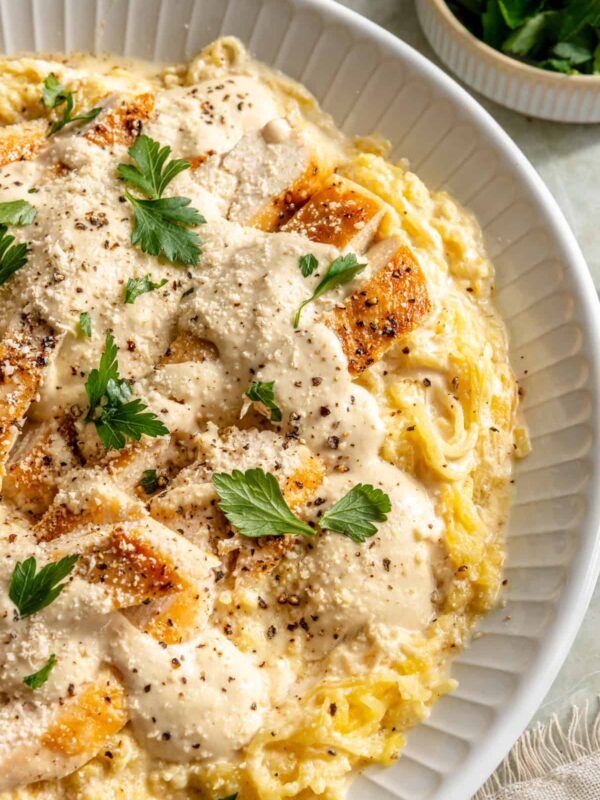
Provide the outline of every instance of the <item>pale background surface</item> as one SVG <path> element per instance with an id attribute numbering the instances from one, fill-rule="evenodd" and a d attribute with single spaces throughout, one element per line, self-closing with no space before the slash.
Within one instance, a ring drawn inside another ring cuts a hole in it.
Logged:
<path id="1" fill-rule="evenodd" d="M 530 119 L 504 108 L 473 93 L 509 134 L 535 167 L 560 205 L 578 240 L 593 276 L 596 287 L 600 288 L 600 125 L 568 125 Z M 563 716 L 571 705 L 600 695 L 600 583 L 571 652 L 560 673 L 534 719 L 545 719 L 554 711 Z M 392 32 L 439 65 L 419 26 L 413 0 L 338 0 L 343 4 L 357 11 Z"/>

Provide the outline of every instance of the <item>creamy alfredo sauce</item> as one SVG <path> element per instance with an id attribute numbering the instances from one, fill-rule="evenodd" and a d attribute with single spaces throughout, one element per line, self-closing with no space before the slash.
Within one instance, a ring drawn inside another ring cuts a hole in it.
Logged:
<path id="1" fill-rule="evenodd" d="M 237 75 L 158 93 L 156 118 L 144 125 L 144 133 L 173 148 L 173 157 L 192 157 L 212 150 L 218 161 L 180 175 L 167 192 L 189 197 L 208 222 L 198 230 L 204 250 L 199 267 L 178 267 L 145 255 L 130 244 L 132 212 L 116 174 L 116 165 L 128 159 L 124 145 L 101 149 L 73 130 L 55 138 L 39 158 L 0 170 L 0 201 L 28 198 L 39 212 L 34 225 L 13 232 L 32 247 L 28 265 L 0 288 L 1 332 L 8 333 L 22 311 L 41 317 L 58 333 L 61 342 L 29 419 L 40 423 L 60 416 L 62 409 L 85 408 L 84 378 L 98 363 L 108 328 L 115 331 L 121 374 L 134 382 L 134 394 L 144 399 L 172 431 L 201 432 L 207 423 L 238 424 L 250 380 L 275 381 L 277 401 L 283 412 L 282 432 L 292 430 L 325 465 L 327 474 L 319 493 L 324 510 L 358 482 L 374 484 L 391 495 L 392 512 L 375 537 L 362 546 L 332 532 L 296 545 L 287 558 L 307 599 L 303 612 L 312 626 L 290 646 L 286 637 L 266 633 L 286 625 L 276 601 L 279 588 L 262 579 L 260 590 L 269 609 L 256 615 L 257 640 L 243 650 L 225 635 L 216 616 L 192 642 L 164 647 L 112 610 L 104 593 L 77 577 L 50 608 L 19 622 L 6 592 L 15 562 L 39 551 L 25 521 L 17 522 L 4 506 L 0 571 L 0 755 L 28 742 L 30 758 L 44 717 L 51 717 L 58 701 L 68 697 L 110 665 L 122 676 L 135 735 L 152 754 L 174 760 L 233 757 L 299 687 L 335 672 L 330 653 L 350 672 L 361 671 L 359 639 L 393 655 L 413 632 L 423 631 L 433 615 L 434 565 L 442 527 L 426 489 L 379 457 L 385 427 L 375 398 L 351 379 L 339 340 L 324 320 L 352 287 L 342 287 L 305 308 L 298 331 L 291 324 L 298 305 L 310 295 L 338 250 L 290 233 L 269 234 L 226 219 L 239 187 L 235 174 L 219 167 L 218 154 L 229 151 L 245 133 L 262 130 L 267 143 L 293 136 L 298 128 L 317 137 L 296 113 L 284 123 L 281 98 L 254 75 Z M 220 357 L 215 362 L 155 365 L 177 333 L 186 330 L 215 344 Z M 126 306 L 122 295 L 128 278 L 147 274 L 168 284 Z M 22 685 L 22 677 L 39 669 L 53 652 L 58 662 L 47 683 L 34 693 Z M 88 455 L 100 447 L 93 426 L 79 426 L 80 446 Z M 316 254 L 321 267 L 310 278 L 302 278 L 297 259 L 308 252 Z M 207 554 L 207 585 L 213 602 L 224 600 L 215 586 L 215 556 Z M 94 324 L 91 340 L 75 334 L 80 312 L 88 311 Z M 35 758 L 15 772 L 21 782 L 33 780 L 42 772 Z M 69 483 L 68 499 L 77 506 L 77 483 Z M 369 277 L 369 268 L 357 280 Z"/>

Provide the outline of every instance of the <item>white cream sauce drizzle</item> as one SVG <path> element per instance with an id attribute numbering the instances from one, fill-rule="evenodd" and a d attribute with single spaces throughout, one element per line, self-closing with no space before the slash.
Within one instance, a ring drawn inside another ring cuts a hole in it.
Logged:
<path id="1" fill-rule="evenodd" d="M 319 492 L 325 510 L 357 482 L 371 483 L 391 496 L 394 510 L 368 545 L 357 545 L 338 534 L 325 534 L 293 552 L 315 621 L 300 659 L 283 659 L 276 642 L 263 641 L 252 653 L 244 653 L 212 625 L 186 645 L 164 648 L 112 612 L 94 610 L 79 629 L 90 591 L 75 580 L 56 603 L 27 622 L 15 622 L 6 591 L 15 560 L 36 550 L 30 539 L 18 549 L 3 536 L 0 569 L 0 697 L 17 698 L 23 694 L 21 679 L 55 651 L 59 660 L 45 687 L 29 699 L 37 706 L 65 697 L 66 684 L 93 679 L 103 661 L 113 664 L 123 676 L 135 733 L 152 754 L 174 760 L 231 757 L 262 725 L 276 695 L 303 674 L 302 659 L 317 660 L 337 646 L 352 652 L 352 637 L 363 632 L 392 652 L 415 631 L 422 631 L 432 617 L 432 561 L 442 528 L 426 489 L 379 457 L 385 427 L 376 399 L 351 379 L 339 340 L 324 320 L 349 287 L 340 288 L 304 309 L 300 330 L 292 329 L 293 313 L 311 292 L 338 251 L 292 234 L 269 234 L 223 219 L 225 190 L 215 184 L 215 194 L 191 170 L 177 177 L 172 192 L 189 197 L 209 222 L 198 231 L 205 250 L 198 268 L 180 268 L 146 256 L 130 245 L 132 208 L 122 201 L 123 186 L 116 178 L 116 165 L 128 158 L 124 147 L 101 150 L 77 134 L 58 137 L 40 158 L 0 169 L 0 201 L 28 198 L 39 211 L 35 225 L 14 231 L 19 239 L 31 242 L 30 264 L 0 289 L 3 312 L 0 328 L 5 330 L 22 310 L 40 315 L 65 336 L 31 416 L 42 422 L 75 405 L 85 408 L 84 378 L 98 362 L 107 328 L 112 328 L 120 347 L 121 374 L 135 381 L 134 389 L 171 428 L 197 432 L 208 419 L 221 424 L 236 422 L 251 380 L 274 380 L 285 429 L 294 424 L 301 439 L 326 465 L 327 477 Z M 277 97 L 255 78 L 243 75 L 162 93 L 158 100 L 159 117 L 143 131 L 173 148 L 174 157 L 230 150 L 244 133 L 258 129 L 281 114 Z M 179 328 L 214 342 L 219 352 L 219 362 L 152 368 Z M 149 273 L 154 281 L 166 277 L 170 283 L 126 306 L 122 301 L 126 279 Z M 305 280 L 298 269 L 299 256 L 309 251 L 320 259 L 319 271 Z M 74 329 L 81 310 L 92 316 L 92 339 L 79 337 Z M 269 137 L 283 134 L 279 123 L 268 128 Z M 60 161 L 67 168 L 57 178 L 54 165 Z M 195 291 L 182 300 L 186 287 Z"/>

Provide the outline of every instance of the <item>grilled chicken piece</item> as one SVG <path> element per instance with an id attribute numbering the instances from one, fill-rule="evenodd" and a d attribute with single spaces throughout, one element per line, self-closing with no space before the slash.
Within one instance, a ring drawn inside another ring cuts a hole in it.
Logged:
<path id="1" fill-rule="evenodd" d="M 210 555 L 190 547 L 186 540 L 149 519 L 144 505 L 120 489 L 103 474 L 95 480 L 86 478 L 91 485 L 80 502 L 81 510 L 74 511 L 63 499 L 63 492 L 33 530 L 40 541 L 55 541 L 54 550 L 84 553 L 81 568 L 90 582 L 103 584 L 109 591 L 117 608 L 127 608 L 127 615 L 131 622 L 157 639 L 170 644 L 188 639 L 202 627 L 209 613 L 208 605 L 213 578 L 209 571 L 220 563 Z M 175 556 L 184 566 L 180 572 L 174 561 Z"/>
<path id="2" fill-rule="evenodd" d="M 78 449 L 74 420 L 70 415 L 61 420 L 35 426 L 23 435 L 13 450 L 2 486 L 3 498 L 15 504 L 18 508 L 35 516 L 43 514 L 51 504 L 58 490 L 58 483 L 60 476 L 73 467 L 82 465 L 83 461 Z"/>
<path id="3" fill-rule="evenodd" d="M 101 457 L 96 461 L 96 465 L 103 469 L 120 488 L 127 491 L 133 489 L 138 486 L 144 471 L 162 465 L 166 465 L 178 457 L 176 444 L 167 436 L 128 443 L 126 447 L 117 451 L 102 451 Z"/>
<path id="4" fill-rule="evenodd" d="M 372 277 L 344 301 L 344 307 L 336 309 L 329 323 L 339 337 L 348 360 L 351 374 L 359 374 L 379 360 L 392 345 L 397 337 L 412 330 L 427 314 L 431 306 L 424 276 L 411 251 L 394 236 L 377 244 L 368 254 L 369 260 L 374 269 Z"/>
<path id="5" fill-rule="evenodd" d="M 118 144 L 132 145 L 141 132 L 144 122 L 149 119 L 155 104 L 155 96 L 149 92 L 136 97 L 121 100 L 116 107 L 108 108 L 100 114 L 92 126 L 84 135 L 87 140 L 102 147 Z M 0 128 L 0 167 L 15 161 L 30 160 L 35 157 L 47 141 L 45 124 L 38 122 L 22 124 Z"/>
<path id="6" fill-rule="evenodd" d="M 259 467 L 277 476 L 286 500 L 295 511 L 306 505 L 315 495 L 324 478 L 324 468 L 305 446 L 296 444 L 273 432 L 232 428 L 219 432 L 214 427 L 200 437 L 198 461 L 180 472 L 170 490 L 154 499 L 150 507 L 152 516 L 205 549 L 212 548 L 236 574 L 248 572 L 256 573 L 267 572 L 274 568 L 292 545 L 294 536 L 287 536 L 250 539 L 234 532 L 217 505 L 217 496 L 211 480 L 213 473 L 223 471 L 244 470 Z"/>
<path id="7" fill-rule="evenodd" d="M 43 549 L 53 561 L 71 553 L 79 553 L 79 559 L 73 573 L 93 584 L 101 584 L 110 596 L 116 608 L 126 608 L 181 591 L 207 579 L 210 567 L 215 566 L 215 559 L 194 547 L 184 538 L 150 518 L 142 519 L 114 524 L 84 527 L 62 536 L 46 545 Z"/>
<path id="8" fill-rule="evenodd" d="M 155 96 L 151 93 L 145 93 L 132 98 L 122 99 L 116 107 L 108 108 L 98 116 L 90 130 L 84 134 L 86 139 L 102 147 L 118 144 L 132 145 L 142 132 L 143 123 L 147 121 L 154 110 L 155 102 Z"/>
<path id="9" fill-rule="evenodd" d="M 73 574 L 103 589 L 115 609 L 124 610 L 129 621 L 158 640 L 171 644 L 189 639 L 204 627 L 212 607 L 214 577 L 212 571 L 220 563 L 213 555 L 193 546 L 183 537 L 151 519 L 147 518 L 110 525 L 86 527 L 60 537 L 45 548 L 50 558 L 56 560 L 70 553 L 78 552 L 79 558 Z"/>
<path id="10" fill-rule="evenodd" d="M 293 215 L 323 184 L 332 169 L 324 155 L 318 153 L 309 145 L 301 132 L 292 129 L 286 120 L 271 120 L 260 130 L 246 134 L 231 151 L 222 156 L 206 154 L 189 159 L 198 171 L 198 180 L 210 184 L 207 188 L 222 195 L 229 205 L 227 217 L 231 220 L 256 227 L 266 231 L 275 231 Z"/>
<path id="11" fill-rule="evenodd" d="M 45 128 L 42 123 L 34 122 L 0 127 L 0 167 L 16 161 L 31 160 L 42 148 L 46 141 Z"/>
<path id="12" fill-rule="evenodd" d="M 412 330 L 429 311 L 431 306 L 424 276 L 412 252 L 395 236 L 377 243 L 367 254 L 374 272 L 373 276 L 346 300 L 343 308 L 337 308 L 329 324 L 339 337 L 348 360 L 350 374 L 357 375 L 379 360 L 392 345 L 397 337 Z M 286 231 L 296 231 L 316 242 L 332 244 L 339 248 L 361 252 L 367 247 L 375 234 L 385 211 L 385 206 L 379 198 L 348 179 L 333 176 L 326 187 L 319 192 L 282 228 Z"/>
<path id="13" fill-rule="evenodd" d="M 312 241 L 334 245 L 341 250 L 347 249 L 360 253 L 368 247 L 376 233 L 385 212 L 385 205 L 381 199 L 367 190 L 350 180 L 339 176 L 332 176 L 324 187 L 315 193 L 305 205 L 282 227 L 283 231 L 294 232 L 304 235 Z"/>
<path id="14" fill-rule="evenodd" d="M 6 474 L 5 466 L 11 449 L 18 435 L 28 409 L 38 392 L 43 380 L 44 372 L 56 343 L 55 335 L 45 324 L 24 319 L 16 330 L 8 332 L 0 344 L 0 479 Z"/>
<path id="15" fill-rule="evenodd" d="M 218 356 L 216 348 L 211 342 L 200 338 L 189 332 L 185 331 L 180 333 L 171 343 L 164 356 L 159 359 L 158 366 L 169 364 L 176 364 L 190 362 L 203 362 L 206 360 L 215 360 Z"/>
<path id="16" fill-rule="evenodd" d="M 8 468 L 3 490 L 3 497 L 35 516 L 43 515 L 35 529 L 39 540 L 49 540 L 89 523 L 102 524 L 139 518 L 141 505 L 125 492 L 133 490 L 145 501 L 148 497 L 140 485 L 144 470 L 160 468 L 162 476 L 169 478 L 194 459 L 195 451 L 188 435 L 173 432 L 170 438 L 163 437 L 140 442 L 131 442 L 120 451 L 99 450 L 100 458 L 92 456 L 87 463 L 87 467 L 97 467 L 96 471 L 82 475 L 78 469 L 85 462 L 79 450 L 74 418 L 67 416 L 60 421 L 36 427 L 22 438 Z M 214 346 L 185 332 L 176 338 L 159 364 L 198 361 L 214 357 Z M 69 505 L 68 496 L 71 486 L 77 486 L 79 493 L 85 495 L 85 501 L 75 512 Z M 98 468 L 111 477 L 98 473 Z"/>
<path id="17" fill-rule="evenodd" d="M 60 421 L 35 427 L 19 441 L 14 456 L 9 463 L 2 489 L 4 499 L 40 519 L 35 528 L 39 540 L 49 540 L 90 522 L 101 524 L 139 517 L 138 509 L 141 505 L 124 492 L 138 486 L 145 469 L 153 468 L 167 461 L 167 452 L 176 450 L 167 440 L 157 439 L 141 443 L 131 443 L 121 451 L 113 452 L 101 451 L 101 459 L 88 461 L 87 466 L 98 470 L 81 473 L 84 460 L 79 450 L 75 423 L 72 417 L 66 416 Z M 85 497 L 85 502 L 75 510 L 71 508 L 68 499 L 69 489 L 77 485 L 79 494 Z"/>
<path id="18" fill-rule="evenodd" d="M 3 735 L 0 745 L 0 791 L 5 791 L 36 781 L 63 777 L 93 758 L 113 735 L 117 733 L 129 720 L 123 687 L 113 673 L 106 670 L 96 681 L 85 685 L 72 697 L 62 699 L 51 706 L 37 709 L 29 704 L 15 702 L 0 707 L 0 725 Z"/>
<path id="19" fill-rule="evenodd" d="M 98 469 L 90 473 L 73 472 L 73 481 L 77 486 L 77 500 L 76 504 L 70 499 L 68 488 L 58 492 L 52 504 L 33 529 L 38 542 L 51 541 L 88 525 L 104 525 L 138 519 L 145 517 L 145 507 L 141 501 L 132 497 L 117 486 L 114 482 Z"/>

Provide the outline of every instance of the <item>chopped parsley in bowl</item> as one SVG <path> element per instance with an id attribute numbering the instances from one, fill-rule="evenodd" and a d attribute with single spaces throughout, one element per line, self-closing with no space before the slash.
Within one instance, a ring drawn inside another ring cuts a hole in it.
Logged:
<path id="1" fill-rule="evenodd" d="M 600 75 L 600 0 L 446 0 L 448 7 L 470 32 L 490 46 L 529 65 L 555 72 L 580 75 Z"/>

